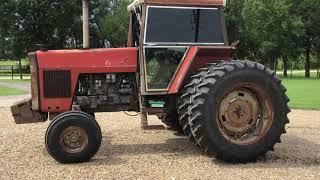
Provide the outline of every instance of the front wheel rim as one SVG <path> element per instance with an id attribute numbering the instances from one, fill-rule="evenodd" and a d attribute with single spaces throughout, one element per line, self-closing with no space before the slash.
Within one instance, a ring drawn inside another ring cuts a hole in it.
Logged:
<path id="1" fill-rule="evenodd" d="M 273 109 L 271 97 L 268 92 L 259 86 L 259 85 L 251 83 L 245 83 L 234 86 L 231 91 L 227 91 L 220 102 L 218 110 L 218 117 L 217 119 L 220 131 L 225 138 L 231 142 L 240 145 L 254 144 L 255 143 L 265 136 L 265 135 L 269 130 L 272 124 L 273 120 Z"/>
<path id="2" fill-rule="evenodd" d="M 70 126 L 62 131 L 62 132 L 59 139 L 59 143 L 63 150 L 69 153 L 73 153 L 72 154 L 81 152 L 82 151 L 87 147 L 88 143 L 88 135 L 86 131 L 82 128 L 75 126 Z"/>

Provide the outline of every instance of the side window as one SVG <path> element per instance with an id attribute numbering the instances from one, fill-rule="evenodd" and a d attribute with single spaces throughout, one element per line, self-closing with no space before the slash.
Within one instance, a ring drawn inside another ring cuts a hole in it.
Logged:
<path id="1" fill-rule="evenodd" d="M 150 43 L 167 44 L 184 44 L 205 43 L 220 44 L 224 44 L 224 40 L 221 21 L 220 16 L 219 9 L 213 8 L 194 8 L 180 7 L 182 8 L 158 7 L 150 6 L 147 10 L 147 16 L 145 40 L 146 44 Z"/>
<path id="2" fill-rule="evenodd" d="M 145 50 L 146 68 L 146 79 L 147 83 L 146 83 L 148 91 L 149 90 L 162 90 L 170 88 L 168 87 L 179 65 L 183 59 L 186 53 L 188 48 L 186 47 L 145 47 L 144 52 Z"/>

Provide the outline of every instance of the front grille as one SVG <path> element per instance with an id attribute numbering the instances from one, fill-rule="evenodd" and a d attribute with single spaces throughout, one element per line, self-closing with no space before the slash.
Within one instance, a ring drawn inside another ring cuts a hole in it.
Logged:
<path id="1" fill-rule="evenodd" d="M 44 97 L 49 98 L 56 98 L 71 97 L 71 75 L 70 71 L 64 70 L 46 70 L 43 72 L 44 92 Z"/>

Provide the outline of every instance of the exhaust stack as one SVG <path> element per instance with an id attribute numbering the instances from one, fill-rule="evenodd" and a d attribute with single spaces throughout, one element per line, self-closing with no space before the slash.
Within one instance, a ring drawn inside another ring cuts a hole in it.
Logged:
<path id="1" fill-rule="evenodd" d="M 88 49 L 89 47 L 89 5 L 88 0 L 82 0 L 83 14 L 83 47 L 84 49 Z"/>

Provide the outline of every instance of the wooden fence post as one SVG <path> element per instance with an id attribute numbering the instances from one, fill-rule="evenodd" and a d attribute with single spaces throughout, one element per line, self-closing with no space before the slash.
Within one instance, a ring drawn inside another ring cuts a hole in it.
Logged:
<path id="1" fill-rule="evenodd" d="M 15 67 L 11 66 L 11 70 L 12 74 L 11 72 L 12 76 L 12 81 L 14 78 L 14 68 Z"/>
<path id="2" fill-rule="evenodd" d="M 22 68 L 21 58 L 19 58 L 19 66 L 20 78 L 22 81 L 23 77 Z"/>
<path id="3" fill-rule="evenodd" d="M 292 79 L 293 73 L 293 62 L 291 61 L 290 65 L 291 63 L 291 74 L 290 75 Z"/>
<path id="4" fill-rule="evenodd" d="M 317 65 L 318 63 L 317 70 L 317 78 L 320 78 L 320 49 L 319 47 L 318 54 L 318 62 Z"/>

